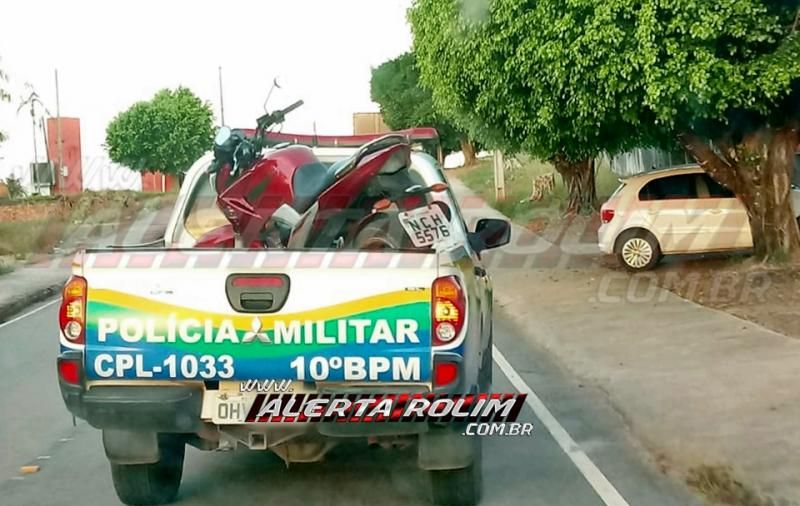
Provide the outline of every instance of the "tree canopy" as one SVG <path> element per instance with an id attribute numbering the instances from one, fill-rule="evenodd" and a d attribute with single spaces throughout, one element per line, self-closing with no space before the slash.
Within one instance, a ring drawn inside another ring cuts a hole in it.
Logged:
<path id="1" fill-rule="evenodd" d="M 789 113 L 797 117 L 797 100 L 792 111 L 782 105 L 800 74 L 800 26 L 796 26 L 797 7 L 789 0 L 734 0 L 726 2 L 662 2 L 658 0 L 493 0 L 486 12 L 470 17 L 461 0 L 416 0 L 409 12 L 422 82 L 432 90 L 435 104 L 484 138 L 507 150 L 521 150 L 547 158 L 558 152 L 576 159 L 603 151 L 614 152 L 634 146 L 671 143 L 676 131 L 712 124 L 715 129 L 744 112 L 775 120 Z"/>
<path id="2" fill-rule="evenodd" d="M 436 113 L 430 91 L 421 87 L 419 81 L 419 72 L 414 54 L 409 52 L 385 62 L 372 70 L 371 85 L 371 99 L 380 105 L 382 116 L 387 125 L 394 130 L 425 126 L 435 127 L 439 134 L 443 150 L 447 153 L 460 149 L 460 142 L 463 135 L 458 132 L 454 126 L 441 115 Z"/>
<path id="3" fill-rule="evenodd" d="M 114 162 L 122 164 L 138 171 L 160 171 L 167 174 L 178 175 L 185 171 L 212 146 L 213 134 L 213 115 L 210 105 L 202 101 L 187 88 L 180 87 L 175 90 L 164 89 L 156 93 L 152 100 L 135 103 L 127 110 L 117 115 L 109 124 L 106 130 L 106 141 L 110 157 Z"/>

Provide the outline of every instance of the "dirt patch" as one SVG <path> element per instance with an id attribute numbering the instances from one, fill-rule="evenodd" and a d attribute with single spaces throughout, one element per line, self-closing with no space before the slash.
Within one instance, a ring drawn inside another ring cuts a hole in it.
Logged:
<path id="1" fill-rule="evenodd" d="M 744 253 L 722 255 L 703 255 L 668 257 L 652 271 L 638 275 L 643 281 L 639 291 L 646 291 L 648 283 L 652 282 L 686 299 L 702 305 L 718 309 L 791 337 L 800 339 L 800 264 L 785 264 L 773 265 L 757 262 Z M 590 216 L 569 216 L 557 221 L 528 222 L 527 227 L 556 245 L 562 252 L 566 249 L 559 245 L 597 245 L 597 229 L 600 224 L 599 216 L 595 214 Z M 603 268 L 622 274 L 626 273 L 613 256 L 605 255 L 598 252 L 590 255 L 583 255 L 568 264 L 575 267 L 590 266 Z"/>
<path id="2" fill-rule="evenodd" d="M 47 203 L 27 203 L 15 205 L 0 206 L 0 222 L 41 220 L 54 216 L 60 216 L 63 212 L 63 204 L 60 202 L 49 202 Z"/>
<path id="3" fill-rule="evenodd" d="M 787 265 L 769 266 L 741 256 L 671 262 L 658 268 L 655 273 L 660 285 L 682 297 L 706 306 L 722 310 L 791 337 L 800 338 L 800 265 Z"/>
<path id="4" fill-rule="evenodd" d="M 535 220 L 529 221 L 528 228 L 537 233 L 549 241 L 557 245 L 562 244 L 580 244 L 597 246 L 597 231 L 600 225 L 600 221 L 599 214 L 595 213 L 591 215 L 567 215 L 555 220 L 542 220 L 545 225 L 534 231 L 531 227 Z M 600 255 L 599 249 L 595 254 Z"/>

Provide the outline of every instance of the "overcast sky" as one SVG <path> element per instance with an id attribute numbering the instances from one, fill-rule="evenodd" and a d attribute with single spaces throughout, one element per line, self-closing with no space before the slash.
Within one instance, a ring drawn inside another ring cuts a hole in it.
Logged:
<path id="1" fill-rule="evenodd" d="M 53 69 L 59 70 L 61 115 L 81 118 L 84 175 L 102 165 L 105 126 L 119 112 L 139 100 L 149 99 L 158 89 L 185 85 L 211 104 L 219 122 L 218 65 L 223 67 L 225 123 L 235 126 L 251 126 L 259 113 L 273 78 L 278 75 L 282 88 L 273 94 L 270 104 L 274 109 L 303 98 L 305 106 L 289 116 L 283 131 L 310 132 L 315 121 L 318 133 L 352 133 L 352 112 L 379 110 L 369 97 L 370 68 L 409 49 L 411 38 L 404 14 L 411 0 L 274 0 L 222 2 L 165 0 L 66 1 L 52 0 L 30 0 L 5 4 L 0 25 L 0 67 L 10 76 L 11 103 L 0 103 L 0 127 L 10 138 L 0 146 L 0 179 L 12 172 L 20 175 L 34 157 L 29 111 L 16 112 L 27 83 L 31 83 L 53 115 L 56 109 Z M 44 161 L 40 134 L 40 161 Z"/>

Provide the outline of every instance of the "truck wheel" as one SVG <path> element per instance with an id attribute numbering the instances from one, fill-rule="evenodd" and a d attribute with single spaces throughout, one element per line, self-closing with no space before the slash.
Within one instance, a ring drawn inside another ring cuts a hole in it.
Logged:
<path id="1" fill-rule="evenodd" d="M 185 444 L 181 441 L 171 441 L 165 442 L 159 441 L 159 448 L 161 455 L 159 462 L 148 464 L 119 464 L 111 463 L 112 480 L 119 499 L 125 504 L 132 506 L 151 506 L 165 504 L 171 502 L 176 498 L 182 477 L 182 472 L 185 453 Z"/>
<path id="2" fill-rule="evenodd" d="M 475 506 L 480 502 L 482 491 L 482 441 L 480 437 L 473 437 L 475 447 L 475 451 L 472 463 L 468 467 L 460 469 L 430 471 L 434 504 L 438 506 Z"/>

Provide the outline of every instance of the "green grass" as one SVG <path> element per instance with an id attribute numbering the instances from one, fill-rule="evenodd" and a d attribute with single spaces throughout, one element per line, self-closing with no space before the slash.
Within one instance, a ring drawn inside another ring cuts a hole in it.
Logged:
<path id="1" fill-rule="evenodd" d="M 477 166 L 453 171 L 456 176 L 491 205 L 515 221 L 525 223 L 541 218 L 551 221 L 560 218 L 565 211 L 568 194 L 562 180 L 551 164 L 527 157 L 518 157 L 519 167 L 506 169 L 506 199 L 499 202 L 495 200 L 493 169 L 493 160 L 481 160 Z M 605 201 L 618 186 L 618 178 L 611 171 L 607 163 L 598 165 L 596 172 L 596 188 L 599 202 Z M 540 201 L 532 202 L 528 200 L 532 191 L 532 182 L 534 178 L 549 173 L 556 173 L 556 183 L 554 191 L 547 195 Z"/>
<path id="2" fill-rule="evenodd" d="M 33 220 L 35 221 L 12 222 L 0 222 L 0 255 L 14 255 L 18 257 L 24 257 L 33 253 L 48 253 L 53 246 L 61 239 L 65 225 L 63 221 L 53 220 Z"/>
<path id="3" fill-rule="evenodd" d="M 37 197 L 21 200 L 33 203 L 62 201 L 63 206 L 58 206 L 60 210 L 45 219 L 40 219 L 11 222 L 0 222 L 0 255 L 13 255 L 19 258 L 24 258 L 32 254 L 49 253 L 64 237 L 67 228 L 78 224 L 88 224 L 115 223 L 132 218 L 143 208 L 153 210 L 174 204 L 177 194 L 173 193 L 162 194 L 125 191 L 103 191 L 101 192 L 87 192 L 64 199 L 59 197 L 51 198 Z"/>

